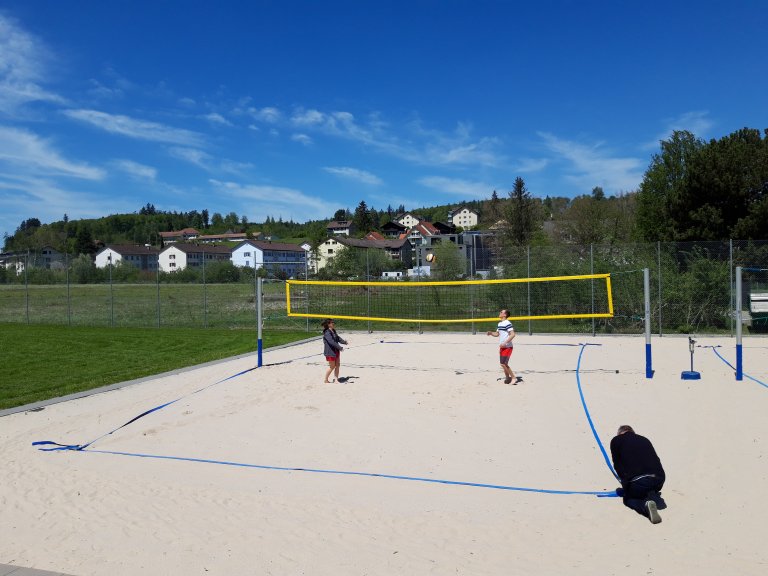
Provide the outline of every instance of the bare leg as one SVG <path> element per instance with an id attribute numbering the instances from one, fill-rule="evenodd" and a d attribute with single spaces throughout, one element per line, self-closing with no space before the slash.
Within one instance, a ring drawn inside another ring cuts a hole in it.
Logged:
<path id="1" fill-rule="evenodd" d="M 335 377 L 338 382 L 339 380 L 340 362 L 340 358 L 337 358 L 336 362 L 335 363 Z"/>
<path id="2" fill-rule="evenodd" d="M 324 383 L 331 383 L 328 379 L 331 374 L 334 370 L 335 368 L 338 378 L 338 368 L 335 361 L 329 361 L 329 366 L 326 372 L 324 380 Z"/>

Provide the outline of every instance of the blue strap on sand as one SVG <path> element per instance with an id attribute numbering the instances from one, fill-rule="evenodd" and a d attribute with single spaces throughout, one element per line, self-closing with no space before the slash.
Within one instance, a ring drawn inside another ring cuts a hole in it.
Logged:
<path id="1" fill-rule="evenodd" d="M 37 448 L 42 451 L 71 450 L 81 451 L 90 446 L 99 440 L 117 431 L 150 414 L 214 386 L 235 378 L 256 369 L 256 367 L 252 367 L 213 383 L 181 397 L 150 409 L 136 416 L 127 422 L 89 442 L 84 444 L 63 444 L 51 441 L 37 441 L 32 443 L 33 446 L 53 446 L 46 448 Z"/>
<path id="2" fill-rule="evenodd" d="M 716 355 L 727 365 L 731 368 L 735 370 L 735 367 L 722 356 L 717 350 L 720 346 L 702 346 L 705 348 L 711 348 Z M 768 384 L 765 383 L 745 373 L 743 373 L 744 376 L 753 381 L 767 388 L 768 388 Z"/>

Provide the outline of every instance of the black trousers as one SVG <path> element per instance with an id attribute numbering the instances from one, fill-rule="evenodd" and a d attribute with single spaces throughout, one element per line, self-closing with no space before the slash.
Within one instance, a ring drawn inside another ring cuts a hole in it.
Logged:
<path id="1" fill-rule="evenodd" d="M 658 509 L 665 509 L 666 505 L 660 493 L 664 483 L 665 479 L 656 477 L 644 477 L 623 484 L 624 491 L 623 500 L 624 505 L 636 511 L 637 513 L 647 517 L 648 513 L 645 507 L 646 501 L 653 500 L 656 504 Z"/>

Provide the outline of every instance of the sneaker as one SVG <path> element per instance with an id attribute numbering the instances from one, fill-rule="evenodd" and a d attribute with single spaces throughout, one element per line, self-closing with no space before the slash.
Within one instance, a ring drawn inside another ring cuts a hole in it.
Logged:
<path id="1" fill-rule="evenodd" d="M 505 377 L 504 379 L 504 383 L 506 384 L 510 384 L 512 382 L 512 378 L 510 377 Z"/>
<path id="2" fill-rule="evenodd" d="M 646 511 L 647 509 L 649 519 L 652 524 L 657 524 L 662 521 L 661 517 L 658 512 L 657 507 L 655 502 L 651 500 L 646 501 L 645 505 Z"/>
<path id="3" fill-rule="evenodd" d="M 523 378 L 518 376 L 516 379 L 515 384 L 521 383 L 523 382 Z"/>

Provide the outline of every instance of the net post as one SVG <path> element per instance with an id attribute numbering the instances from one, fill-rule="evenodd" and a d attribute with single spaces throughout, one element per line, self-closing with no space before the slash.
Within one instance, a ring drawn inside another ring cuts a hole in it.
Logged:
<path id="1" fill-rule="evenodd" d="M 736 280 L 735 308 L 736 332 L 736 381 L 743 381 L 743 367 L 742 344 L 742 293 L 742 272 L 743 268 L 737 265 L 735 274 Z"/>
<path id="2" fill-rule="evenodd" d="M 649 268 L 643 268 L 644 290 L 644 303 L 645 313 L 644 317 L 645 337 L 645 350 L 646 378 L 649 379 L 653 378 L 654 372 L 652 365 L 651 336 L 651 319 L 650 296 L 650 273 Z"/>
<path id="3" fill-rule="evenodd" d="M 257 320 L 257 367 L 263 367 L 262 357 L 263 344 L 262 335 L 263 303 L 262 294 L 262 287 L 263 279 L 259 276 L 256 277 L 256 298 Z"/>

